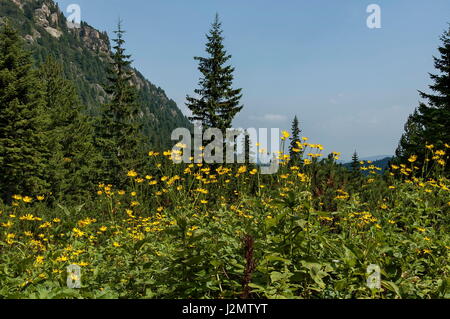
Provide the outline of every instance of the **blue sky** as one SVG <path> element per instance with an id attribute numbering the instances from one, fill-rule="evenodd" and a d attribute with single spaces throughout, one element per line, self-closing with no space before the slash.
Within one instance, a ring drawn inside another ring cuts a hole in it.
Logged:
<path id="1" fill-rule="evenodd" d="M 328 152 L 341 151 L 344 159 L 349 159 L 355 149 L 363 157 L 382 154 L 393 154 L 408 116 L 418 104 L 419 98 L 417 90 L 426 90 L 430 83 L 428 72 L 434 72 L 432 56 L 438 54 L 439 38 L 450 20 L 450 1 L 446 0 L 344 0 L 285 0 L 281 1 L 257 0 L 191 0 L 59 0 L 62 11 L 70 4 L 77 3 L 81 7 L 82 19 L 100 30 L 113 31 L 119 18 L 123 18 L 128 52 L 133 55 L 134 64 L 150 81 L 164 89 L 169 97 L 175 100 L 184 113 L 188 113 L 184 104 L 186 94 L 191 94 L 197 85 L 199 74 L 193 56 L 204 55 L 205 35 L 217 11 L 222 18 L 226 49 L 233 57 L 231 62 L 235 67 L 235 87 L 242 87 L 244 110 L 235 118 L 234 127 L 277 127 L 289 130 L 293 116 L 298 115 L 305 136 L 309 137 L 311 142 L 323 144 Z M 377 3 L 381 8 L 382 29 L 369 29 L 366 24 L 368 4 Z"/>

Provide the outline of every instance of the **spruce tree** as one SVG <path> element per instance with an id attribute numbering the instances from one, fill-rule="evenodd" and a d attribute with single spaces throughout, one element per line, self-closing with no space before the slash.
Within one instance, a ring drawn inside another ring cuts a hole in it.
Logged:
<path id="1" fill-rule="evenodd" d="M 438 147 L 443 147 L 445 143 L 450 144 L 450 136 L 449 132 L 450 124 L 450 23 L 448 29 L 441 37 L 442 46 L 438 48 L 441 57 L 433 57 L 436 70 L 438 70 L 438 74 L 430 74 L 430 78 L 435 83 L 428 87 L 437 94 L 429 94 L 419 91 L 421 97 L 427 100 L 428 104 L 421 103 L 418 109 L 419 113 L 419 122 L 424 126 L 424 137 L 427 142 L 435 144 Z"/>
<path id="2" fill-rule="evenodd" d="M 48 129 L 49 141 L 52 151 L 52 157 L 50 163 L 51 168 L 49 174 L 52 191 L 55 198 L 69 198 L 74 199 L 84 196 L 92 189 L 95 176 L 94 160 L 96 159 L 96 151 L 93 144 L 93 128 L 91 119 L 83 114 L 84 107 L 81 103 L 75 88 L 72 82 L 64 78 L 62 65 L 50 57 L 40 68 L 39 74 L 42 81 L 46 113 L 51 117 Z"/>
<path id="3" fill-rule="evenodd" d="M 195 57 L 194 59 L 199 61 L 198 69 L 202 75 L 199 81 L 199 88 L 194 91 L 199 97 L 197 98 L 187 96 L 187 107 L 192 111 L 192 115 L 189 119 L 193 121 L 200 121 L 204 129 L 209 128 L 219 128 L 225 133 L 226 129 L 231 127 L 232 121 L 236 115 L 243 107 L 240 103 L 242 89 L 232 89 L 234 67 L 225 64 L 231 57 L 224 48 L 221 23 L 217 14 L 215 20 L 207 37 L 206 51 L 209 55 L 206 57 Z"/>
<path id="4" fill-rule="evenodd" d="M 302 153 L 299 145 L 301 141 L 300 140 L 300 135 L 301 131 L 299 127 L 299 122 L 297 116 L 295 116 L 292 124 L 291 133 L 291 141 L 289 150 L 290 152 L 290 158 L 292 163 L 295 164 L 299 163 L 302 157 Z"/>
<path id="5" fill-rule="evenodd" d="M 0 29 L 0 177 L 0 191 L 4 199 L 9 200 L 12 194 L 35 195 L 41 195 L 48 192 L 48 184 L 46 178 L 49 153 L 47 142 L 46 127 L 48 123 L 48 118 L 44 111 L 41 84 L 36 72 L 32 67 L 33 63 L 29 52 L 24 49 L 22 40 L 16 31 L 6 23 Z"/>
<path id="6" fill-rule="evenodd" d="M 352 157 L 351 167 L 352 171 L 352 175 L 355 176 L 359 176 L 360 174 L 360 164 L 359 157 L 356 151 L 355 151 Z"/>
<path id="7" fill-rule="evenodd" d="M 405 132 L 401 139 L 396 153 L 398 160 L 405 162 L 411 155 L 417 155 L 418 159 L 415 165 L 420 165 L 424 163 L 426 154 L 425 147 L 426 144 L 433 144 L 438 149 L 445 149 L 446 145 L 450 145 L 450 136 L 449 132 L 450 122 L 450 23 L 448 29 L 441 37 L 442 45 L 438 48 L 440 55 L 439 57 L 434 57 L 434 64 L 437 74 L 430 74 L 430 78 L 434 83 L 429 87 L 434 94 L 426 93 L 419 91 L 420 95 L 428 103 L 420 103 L 419 107 L 409 118 L 405 126 Z"/>
<path id="8" fill-rule="evenodd" d="M 127 171 L 140 168 L 144 160 L 143 148 L 144 138 L 142 134 L 142 125 L 138 115 L 137 91 L 132 82 L 133 72 L 132 74 L 130 55 L 125 54 L 124 41 L 123 36 L 125 32 L 121 26 L 121 21 L 115 33 L 117 36 L 114 40 L 114 46 L 109 69 L 108 84 L 106 91 L 110 97 L 109 101 L 103 105 L 101 117 L 97 124 L 96 143 L 103 157 L 101 165 L 101 177 L 102 181 L 119 186 L 123 185 L 125 181 Z"/>

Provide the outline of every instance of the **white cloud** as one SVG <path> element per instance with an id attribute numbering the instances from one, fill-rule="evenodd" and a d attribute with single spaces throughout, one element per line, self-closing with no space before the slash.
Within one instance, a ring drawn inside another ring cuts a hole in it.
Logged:
<path id="1" fill-rule="evenodd" d="M 341 100 L 345 97 L 345 94 L 343 93 L 338 93 L 336 96 L 332 97 L 329 99 L 329 103 L 336 105 L 336 104 L 340 104 Z"/>

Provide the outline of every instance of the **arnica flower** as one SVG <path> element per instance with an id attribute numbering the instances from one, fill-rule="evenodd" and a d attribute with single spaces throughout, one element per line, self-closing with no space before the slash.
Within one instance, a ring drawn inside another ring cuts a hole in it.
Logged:
<path id="1" fill-rule="evenodd" d="M 89 263 L 85 262 L 82 261 L 82 262 L 77 263 L 77 265 L 81 267 L 85 267 L 89 265 Z"/>
<path id="2" fill-rule="evenodd" d="M 238 174 L 242 174 L 246 172 L 247 171 L 247 167 L 245 166 L 241 166 L 238 170 Z"/>
<path id="3" fill-rule="evenodd" d="M 136 171 L 132 170 L 130 170 L 127 174 L 128 177 L 136 177 L 138 175 Z"/>
<path id="4" fill-rule="evenodd" d="M 14 238 L 17 236 L 15 235 L 16 234 L 10 233 L 6 235 L 6 242 L 9 244 L 13 244 L 14 242 Z"/>
<path id="5" fill-rule="evenodd" d="M 290 134 L 286 131 L 282 131 L 282 136 L 281 138 L 283 141 L 290 137 Z"/>
<path id="6" fill-rule="evenodd" d="M 187 148 L 187 145 L 182 143 L 178 143 L 177 142 L 176 147 L 181 148 Z"/>
<path id="7" fill-rule="evenodd" d="M 407 160 L 412 163 L 413 163 L 417 161 L 417 157 L 418 156 L 414 155 L 412 156 Z"/>
<path id="8" fill-rule="evenodd" d="M 20 217 L 19 219 L 22 220 L 32 221 L 34 220 L 34 216 L 31 214 L 27 214 L 25 215 Z"/>
<path id="9" fill-rule="evenodd" d="M 77 237 L 82 237 L 86 234 L 85 233 L 77 228 L 73 228 L 74 236 Z"/>
<path id="10" fill-rule="evenodd" d="M 198 192 L 204 194 L 208 194 L 209 192 L 207 189 L 199 188 L 195 190 L 197 191 L 195 192 Z"/>
<path id="11" fill-rule="evenodd" d="M 38 201 L 42 201 L 46 198 L 43 196 L 36 196 L 36 198 Z"/>
<path id="12" fill-rule="evenodd" d="M 44 257 L 42 256 L 37 256 L 35 260 L 35 264 L 38 265 L 42 265 L 43 263 Z"/>
<path id="13" fill-rule="evenodd" d="M 59 262 L 63 262 L 68 261 L 68 257 L 63 255 L 64 256 L 61 256 L 55 259 L 57 260 L 54 261 Z"/>
<path id="14" fill-rule="evenodd" d="M 26 203 L 31 203 L 32 202 L 32 198 L 28 196 L 24 196 L 22 200 Z"/>

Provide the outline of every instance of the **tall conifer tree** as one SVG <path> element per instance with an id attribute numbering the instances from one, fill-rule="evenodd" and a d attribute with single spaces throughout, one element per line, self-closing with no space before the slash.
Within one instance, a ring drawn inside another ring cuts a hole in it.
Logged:
<path id="1" fill-rule="evenodd" d="M 297 116 L 295 116 L 292 124 L 291 133 L 291 141 L 289 149 L 290 153 L 291 162 L 294 164 L 299 163 L 302 157 L 302 153 L 299 145 L 297 145 L 301 142 L 300 139 L 300 135 L 301 131 L 299 127 L 299 122 Z"/>
<path id="2" fill-rule="evenodd" d="M 29 53 L 23 47 L 23 42 L 15 30 L 6 23 L 0 29 L 0 177 L 0 191 L 5 200 L 9 200 L 11 195 L 15 194 L 32 195 L 38 195 L 48 192 L 48 184 L 46 180 L 47 165 L 50 154 L 47 145 L 46 127 L 49 122 L 44 110 L 41 85 L 36 73 L 32 66 L 32 60 Z"/>
<path id="3" fill-rule="evenodd" d="M 198 98 L 187 96 L 187 106 L 192 112 L 192 116 L 190 120 L 201 122 L 204 128 L 208 128 L 212 127 L 221 129 L 224 133 L 230 127 L 235 116 L 243 107 L 240 103 L 242 89 L 232 89 L 234 67 L 225 64 L 231 57 L 224 48 L 221 23 L 217 14 L 215 20 L 207 37 L 206 51 L 209 55 L 206 57 L 195 57 L 194 59 L 200 62 L 198 68 L 202 75 L 199 82 L 199 88 L 194 91 L 198 96 Z"/>
<path id="4" fill-rule="evenodd" d="M 429 94 L 419 91 L 421 97 L 427 100 L 428 104 L 421 103 L 418 109 L 419 113 L 419 122 L 423 125 L 425 138 L 429 143 L 433 143 L 439 147 L 443 147 L 445 143 L 450 144 L 450 136 L 449 132 L 450 124 L 450 23 L 448 29 L 441 37 L 442 46 L 438 48 L 441 57 L 434 57 L 434 65 L 439 74 L 430 74 L 430 78 L 435 83 L 428 87 L 436 94 Z"/>
<path id="5" fill-rule="evenodd" d="M 113 40 L 115 44 L 111 59 L 108 79 L 109 83 L 106 90 L 110 97 L 110 101 L 103 106 L 101 118 L 97 125 L 97 132 L 96 143 L 100 150 L 103 157 L 102 166 L 102 176 L 103 181 L 119 186 L 123 184 L 125 180 L 127 170 L 138 169 L 143 163 L 144 157 L 141 151 L 144 140 L 142 133 L 142 124 L 138 116 L 137 93 L 136 89 L 132 84 L 131 56 L 126 54 L 124 46 L 125 42 L 123 36 L 125 32 L 119 22 L 118 27 L 115 33 L 118 36 Z"/>
<path id="6" fill-rule="evenodd" d="M 355 176 L 359 176 L 360 174 L 360 169 L 361 165 L 360 162 L 359 157 L 356 151 L 355 151 L 352 157 L 351 167 L 352 169 L 352 174 Z"/>
<path id="7" fill-rule="evenodd" d="M 52 58 L 48 58 L 46 62 L 40 67 L 40 78 L 43 84 L 43 89 L 46 113 L 50 116 L 50 121 L 48 131 L 52 154 L 50 163 L 51 169 L 48 173 L 50 178 L 52 191 L 55 198 L 73 198 L 80 197 L 92 189 L 95 176 L 94 160 L 96 159 L 96 151 L 93 145 L 93 131 L 92 120 L 82 113 L 83 107 L 72 82 L 64 78 L 62 66 Z"/>
<path id="8" fill-rule="evenodd" d="M 450 143 L 450 136 L 449 132 L 450 124 L 450 23 L 448 29 L 441 37 L 442 45 L 438 48 L 440 55 L 439 57 L 434 57 L 434 64 L 437 74 L 430 74 L 430 78 L 434 83 L 429 87 L 434 94 L 426 93 L 419 91 L 420 95 L 428 103 L 420 103 L 419 107 L 409 118 L 405 126 L 405 132 L 401 139 L 396 153 L 397 157 L 400 161 L 406 162 L 411 155 L 418 155 L 416 165 L 420 165 L 424 163 L 425 157 L 425 144 L 432 144 L 439 149 L 445 149 Z"/>

